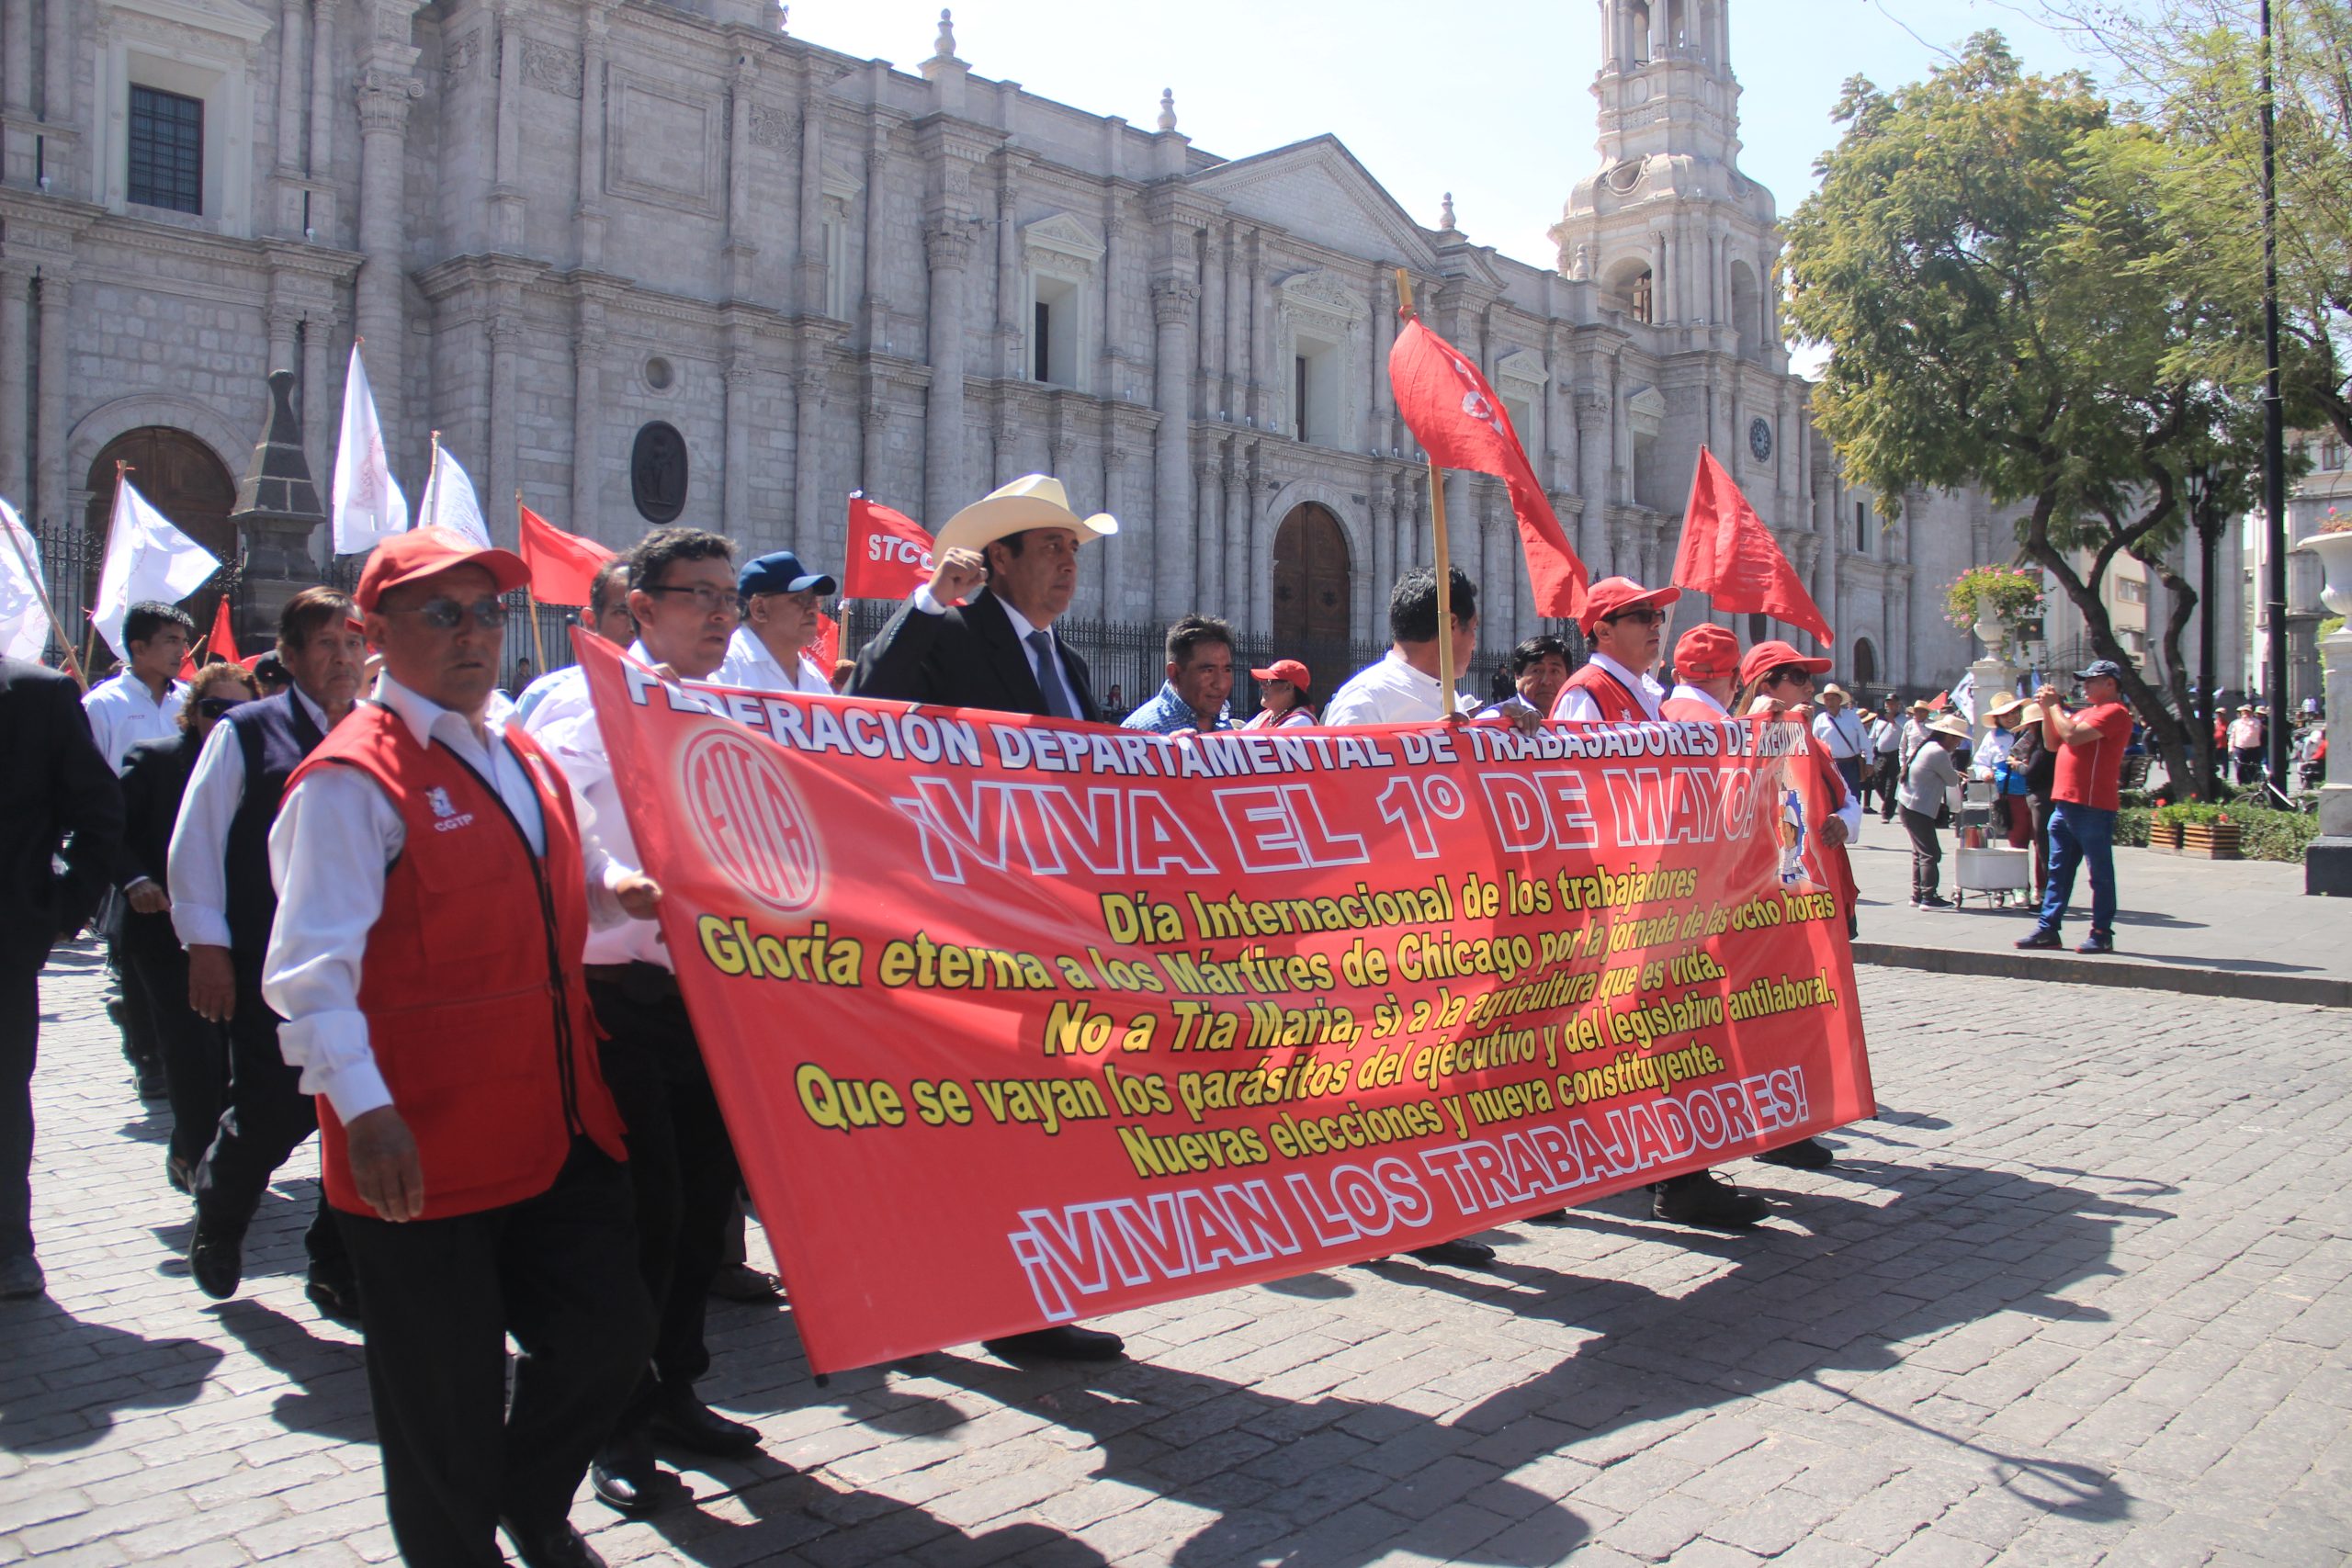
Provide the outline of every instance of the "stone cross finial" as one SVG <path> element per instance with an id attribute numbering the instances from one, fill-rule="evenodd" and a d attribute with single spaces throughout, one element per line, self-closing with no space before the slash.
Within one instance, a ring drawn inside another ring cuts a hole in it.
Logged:
<path id="1" fill-rule="evenodd" d="M 954 58 L 956 54 L 956 43 L 953 28 L 951 9 L 943 7 L 940 13 L 938 30 L 935 42 L 934 58 L 944 60 Z"/>
<path id="2" fill-rule="evenodd" d="M 1452 192 L 1444 193 L 1442 204 L 1439 227 L 1440 231 L 1445 232 L 1456 232 L 1456 219 Z"/>
<path id="3" fill-rule="evenodd" d="M 1160 132 L 1171 132 L 1175 130 L 1178 123 L 1174 105 L 1172 88 L 1164 88 L 1159 104 L 1159 111 L 1157 123 Z"/>

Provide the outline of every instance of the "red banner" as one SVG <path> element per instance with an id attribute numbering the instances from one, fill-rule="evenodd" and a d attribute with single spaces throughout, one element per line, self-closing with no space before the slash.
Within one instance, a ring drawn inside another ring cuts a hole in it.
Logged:
<path id="1" fill-rule="evenodd" d="M 842 581 L 845 598 L 904 599 L 930 581 L 933 569 L 932 536 L 911 519 L 888 507 L 854 494 L 849 498 L 847 556 Z"/>
<path id="2" fill-rule="evenodd" d="M 1173 738 L 981 712 L 667 684 L 594 637 L 575 637 L 639 848 L 664 892 L 662 929 L 814 1369 L 837 1369 L 1406 1250 L 1782 1145 L 1873 1112 L 1845 923 L 1795 811 L 1791 763 L 1808 739 L 1795 723 L 1419 727 L 1265 731 Z"/>

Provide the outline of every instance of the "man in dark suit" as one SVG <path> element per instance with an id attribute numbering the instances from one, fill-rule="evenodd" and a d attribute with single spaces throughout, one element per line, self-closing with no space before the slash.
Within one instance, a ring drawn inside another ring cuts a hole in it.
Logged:
<path id="1" fill-rule="evenodd" d="M 1079 550 L 1086 540 L 1117 532 L 1117 523 L 1106 513 L 1082 518 L 1070 510 L 1059 481 L 1035 474 L 1012 482 L 956 514 L 934 541 L 934 577 L 901 607 L 860 657 L 849 694 L 1103 723 L 1084 661 L 1052 634 L 1051 626 L 1068 608 L 1077 586 Z M 988 1341 L 988 1349 L 1007 1359 L 1116 1359 L 1124 1350 L 1116 1335 L 1066 1325 Z"/>
<path id="2" fill-rule="evenodd" d="M 934 578 L 901 607 L 860 657 L 850 694 L 1103 723 L 1084 661 L 1052 633 L 1052 626 L 1067 610 L 1077 587 L 1079 549 L 1084 541 L 1116 532 L 1117 523 L 1105 513 L 1081 518 L 1070 510 L 1059 481 L 1035 474 L 1011 483 L 956 514 L 934 541 Z M 958 609 L 954 601 L 967 594 L 971 601 Z"/>
<path id="3" fill-rule="evenodd" d="M 0 771 L 0 1299 L 37 1296 L 46 1283 L 35 1256 L 30 1221 L 29 1172 L 34 1131 L 29 1087 L 36 1058 L 39 1022 L 38 976 L 54 942 L 76 931 L 86 919 L 115 861 L 124 825 L 119 786 L 93 739 L 74 682 L 37 664 L 0 657 L 0 754 L 9 761 Z M 68 870 L 62 878 L 54 867 L 62 842 Z"/>

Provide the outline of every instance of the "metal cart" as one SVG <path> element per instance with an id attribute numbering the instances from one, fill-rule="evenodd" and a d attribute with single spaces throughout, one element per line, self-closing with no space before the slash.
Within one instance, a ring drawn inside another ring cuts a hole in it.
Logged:
<path id="1" fill-rule="evenodd" d="M 2029 903 L 2031 896 L 2031 852 L 1996 841 L 1993 806 L 1997 787 L 1992 781 L 1970 778 L 1963 782 L 1962 805 L 1955 815 L 1954 825 L 1959 842 L 1954 867 L 1954 904 L 1964 908 L 1972 892 L 1987 907 L 2007 908 L 2013 897 L 2020 904 Z"/>

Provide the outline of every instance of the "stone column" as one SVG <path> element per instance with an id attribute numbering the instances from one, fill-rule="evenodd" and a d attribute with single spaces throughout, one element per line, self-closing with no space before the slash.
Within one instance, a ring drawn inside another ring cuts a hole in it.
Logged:
<path id="1" fill-rule="evenodd" d="M 0 106 L 10 118 L 31 118 L 32 105 L 33 22 L 32 12 L 34 0 L 0 0 Z M 24 156 L 26 176 L 29 178 L 30 161 L 28 151 Z M 12 159 L 17 149 L 11 147 Z"/>
<path id="2" fill-rule="evenodd" d="M 820 315 L 827 301 L 827 258 L 824 246 L 823 212 L 823 118 L 816 102 L 818 95 L 804 85 L 800 141 L 799 201 L 797 218 L 797 275 L 795 295 L 804 314 Z"/>
<path id="3" fill-rule="evenodd" d="M 314 473 L 326 473 L 330 454 L 326 443 L 339 424 L 340 387 L 331 380 L 331 351 L 336 319 L 328 311 L 321 309 L 306 316 L 300 339 L 300 421 L 308 459 Z"/>
<path id="4" fill-rule="evenodd" d="M 1578 540 L 1578 553 L 1587 563 L 1593 581 L 1615 571 L 1605 516 L 1611 500 L 1608 486 L 1608 440 L 1610 399 L 1596 392 L 1580 392 L 1575 396 L 1575 413 L 1577 428 L 1578 492 L 1584 503 Z"/>
<path id="5" fill-rule="evenodd" d="M 924 499 L 926 522 L 936 528 L 967 499 L 965 495 L 965 270 L 972 243 L 967 228 L 958 220 L 936 222 L 923 234 L 930 285 L 926 350 L 932 372 L 926 404 Z"/>
<path id="6" fill-rule="evenodd" d="M 1232 423 L 1240 423 L 1248 412 L 1246 377 L 1248 361 L 1247 331 L 1251 307 L 1245 254 L 1249 243 L 1237 229 L 1230 232 L 1224 254 L 1224 343 L 1222 346 L 1222 378 L 1217 390 L 1219 407 Z"/>
<path id="7" fill-rule="evenodd" d="M 839 552 L 828 556 L 822 466 L 825 445 L 822 425 L 828 389 L 828 372 L 824 363 L 804 364 L 796 372 L 796 434 L 794 515 L 787 536 L 796 551 L 805 552 L 804 558 L 835 559 Z"/>
<path id="8" fill-rule="evenodd" d="M 1228 607 L 1226 596 L 1226 532 L 1221 512 L 1222 491 L 1220 468 L 1213 444 L 1194 459 L 1193 468 L 1194 506 L 1197 522 L 1193 540 L 1198 576 L 1193 602 L 1206 614 L 1223 614 Z"/>
<path id="9" fill-rule="evenodd" d="M 1370 562 L 1372 599 L 1375 606 L 1385 603 L 1386 594 L 1397 577 L 1396 523 L 1391 478 L 1384 471 L 1376 471 L 1367 488 L 1369 528 L 1372 545 Z"/>
<path id="10" fill-rule="evenodd" d="M 356 286 L 355 322 L 396 472 L 401 467 L 400 450 L 411 434 L 403 423 L 403 386 L 404 270 L 402 261 L 405 124 L 413 103 L 423 93 L 422 83 L 406 74 L 372 70 L 363 73 L 358 89 L 362 132 L 359 231 L 363 261 Z"/>
<path id="11" fill-rule="evenodd" d="M 1000 154 L 995 224 L 997 232 L 995 330 L 998 340 L 998 375 L 1017 380 L 1028 379 L 1033 367 L 1022 350 L 1030 323 L 1023 320 L 1019 226 L 1017 222 L 1017 191 L 1011 152 Z"/>
<path id="12" fill-rule="evenodd" d="M 598 436 L 602 403 L 602 368 L 608 340 L 603 301 L 583 294 L 579 301 L 574 343 L 574 401 L 573 412 L 571 516 L 567 528 L 590 538 L 600 537 L 599 522 L 602 471 Z"/>
<path id="13" fill-rule="evenodd" d="M 1204 231 L 1200 266 L 1203 299 L 1198 349 L 1201 416 L 1209 422 L 1219 418 L 1220 411 L 1230 407 L 1220 400 L 1223 367 L 1226 277 L 1218 224 L 1211 223 Z"/>
<path id="14" fill-rule="evenodd" d="M 1248 309 L 1243 317 L 1246 364 L 1248 368 L 1248 412 L 1257 429 L 1267 429 L 1272 406 L 1268 380 L 1272 350 L 1261 287 L 1263 279 L 1263 245 L 1261 234 L 1253 230 L 1250 237 L 1246 284 Z"/>
<path id="15" fill-rule="evenodd" d="M 523 329 L 518 297 L 504 301 L 488 324 L 491 353 L 489 426 L 489 483 L 482 508 L 493 542 L 508 536 L 508 530 L 515 525 L 513 510 L 519 489 L 519 349 Z"/>
<path id="16" fill-rule="evenodd" d="M 1247 479 L 1247 454 L 1239 437 L 1225 442 L 1222 476 L 1223 510 L 1228 551 L 1227 585 L 1231 608 L 1247 633 L 1262 633 L 1268 630 L 1266 578 L 1270 575 L 1271 561 L 1252 554 L 1252 537 L 1255 530 Z"/>
<path id="17" fill-rule="evenodd" d="M 739 52 L 729 80 L 727 162 L 726 239 L 722 250 L 725 270 L 722 286 L 729 299 L 743 299 L 752 289 L 752 269 L 759 248 L 752 237 L 752 172 L 751 164 L 751 116 L 759 75 L 756 57 L 747 50 Z"/>
<path id="18" fill-rule="evenodd" d="M 883 291 L 883 261 L 887 241 L 884 196 L 890 165 L 887 128 L 878 121 L 874 125 L 866 164 L 861 312 L 867 353 L 885 352 L 889 304 Z"/>
<path id="19" fill-rule="evenodd" d="M 722 512 L 722 531 L 738 539 L 746 537 L 750 508 L 749 446 L 752 419 L 751 400 L 753 368 L 749 355 L 739 346 L 730 350 L 724 367 L 724 460 Z"/>
<path id="20" fill-rule="evenodd" d="M 33 269 L 26 264 L 12 261 L 0 264 L 0 494 L 11 498 L 33 513 L 32 500 L 27 485 L 27 458 L 29 446 L 28 395 L 31 382 L 30 361 L 29 303 Z"/>
<path id="21" fill-rule="evenodd" d="M 65 268 L 46 265 L 40 276 L 39 398 L 35 416 L 35 450 L 39 466 L 33 485 L 37 515 L 53 519 L 64 517 L 67 478 L 65 450 L 67 385 L 66 367 L 70 328 L 69 315 L 72 284 Z"/>
<path id="22" fill-rule="evenodd" d="M 1395 269 L 1376 266 L 1370 294 L 1373 303 L 1371 381 L 1373 414 L 1369 444 L 1382 451 L 1396 445 L 1388 361 L 1396 331 Z"/>
<path id="23" fill-rule="evenodd" d="M 331 0 L 319 0 L 311 19 L 309 93 L 310 117 L 304 169 L 311 177 L 324 179 L 333 169 L 334 107 L 334 85 L 335 53 L 334 6 Z"/>
<path id="24" fill-rule="evenodd" d="M 605 152 L 605 101 L 610 22 L 609 11 L 601 4 L 592 4 L 583 15 L 582 96 L 578 131 L 579 154 L 575 204 L 576 241 L 581 266 L 590 271 L 601 267 L 606 219 L 601 197 Z"/>
<path id="25" fill-rule="evenodd" d="M 305 98 L 302 77 L 305 62 L 306 0 L 281 0 L 279 17 L 279 47 L 275 167 L 283 178 L 300 175 L 304 153 L 302 119 Z M 54 0 L 49 0 L 51 12 L 61 8 Z"/>
<path id="26" fill-rule="evenodd" d="M 878 391 L 870 392 L 860 412 L 861 441 L 860 486 L 869 498 L 880 498 L 884 492 L 884 468 L 887 458 L 888 412 L 885 400 Z"/>
<path id="27" fill-rule="evenodd" d="M 1153 613 L 1177 615 L 1197 603 L 1197 542 L 1193 536 L 1193 500 L 1190 465 L 1191 329 L 1199 289 L 1189 278 L 1167 275 L 1153 281 L 1152 296 L 1157 333 L 1155 351 L 1155 403 L 1161 418 L 1156 434 L 1153 520 Z"/>
<path id="28" fill-rule="evenodd" d="M 514 254 L 522 250 L 526 198 L 521 168 L 523 15 L 516 0 L 504 0 L 496 12 L 497 85 L 495 89 L 494 182 L 491 190 L 492 243 L 499 251 Z"/>
<path id="29" fill-rule="evenodd" d="M 1125 399 L 1128 389 L 1123 383 L 1120 330 L 1123 322 L 1122 292 L 1128 227 L 1120 215 L 1115 189 L 1106 198 L 1103 230 L 1105 249 L 1102 263 L 1101 317 L 1097 345 L 1096 389 L 1099 396 L 1112 400 Z"/>

